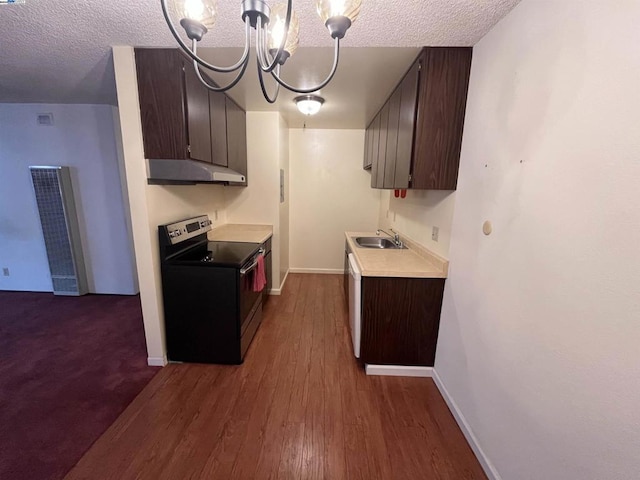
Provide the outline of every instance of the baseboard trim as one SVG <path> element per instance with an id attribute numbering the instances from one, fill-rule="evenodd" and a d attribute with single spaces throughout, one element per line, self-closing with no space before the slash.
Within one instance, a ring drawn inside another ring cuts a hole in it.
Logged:
<path id="1" fill-rule="evenodd" d="M 476 437 L 463 414 L 449 393 L 435 369 L 434 368 L 432 377 L 438 389 L 443 397 L 462 432 L 473 451 L 485 473 L 490 480 L 502 480 L 495 467 L 482 449 Z"/>
<path id="2" fill-rule="evenodd" d="M 431 377 L 433 373 L 433 367 L 411 366 L 386 365 L 365 364 L 365 371 L 367 375 L 390 376 L 421 377 Z"/>
<path id="3" fill-rule="evenodd" d="M 147 362 L 148 366 L 158 366 L 163 367 L 167 365 L 167 360 L 166 356 L 162 356 L 164 357 L 148 357 Z"/>
<path id="4" fill-rule="evenodd" d="M 285 283 L 288 277 L 290 270 L 287 270 L 279 288 L 273 288 L 269 291 L 269 295 L 273 295 L 277 296 L 281 294 L 284 288 Z"/>
<path id="5" fill-rule="evenodd" d="M 301 273 L 324 274 L 344 274 L 344 269 L 324 269 L 302 268 L 290 268 L 289 273 Z"/>

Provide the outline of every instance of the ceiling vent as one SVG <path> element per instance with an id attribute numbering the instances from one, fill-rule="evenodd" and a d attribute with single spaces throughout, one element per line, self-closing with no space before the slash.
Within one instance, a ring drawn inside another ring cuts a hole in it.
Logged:
<path id="1" fill-rule="evenodd" d="M 40 126 L 53 126 L 54 122 L 53 121 L 53 114 L 51 113 L 43 113 L 37 115 L 37 124 Z"/>

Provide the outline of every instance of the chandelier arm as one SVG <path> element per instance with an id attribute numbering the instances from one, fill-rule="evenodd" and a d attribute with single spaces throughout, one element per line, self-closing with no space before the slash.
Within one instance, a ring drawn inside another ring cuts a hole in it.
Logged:
<path id="1" fill-rule="evenodd" d="M 193 61 L 193 65 L 197 76 L 201 83 L 209 90 L 215 92 L 225 92 L 234 87 L 240 80 L 243 76 L 249 63 L 249 58 L 247 57 L 244 62 L 241 66 L 241 69 L 234 79 L 227 86 L 221 87 L 215 86 L 208 83 L 204 78 L 200 70 L 201 66 L 199 64 L 196 60 Z M 195 53 L 197 50 L 197 40 L 193 39 L 192 42 L 193 52 Z"/>
<path id="2" fill-rule="evenodd" d="M 266 71 L 270 63 L 267 56 L 266 49 L 266 42 L 267 32 L 265 32 L 262 26 L 262 22 L 260 18 L 258 18 L 256 26 L 256 57 L 257 55 L 259 69 L 262 71 Z"/>
<path id="3" fill-rule="evenodd" d="M 327 85 L 332 79 L 336 73 L 339 61 L 339 49 L 340 39 L 335 37 L 334 59 L 332 68 L 329 74 L 323 82 L 316 86 L 311 88 L 298 88 L 290 85 L 283 80 L 279 76 L 279 72 L 271 72 L 271 74 L 276 81 L 281 85 L 287 89 L 295 93 L 304 94 L 308 94 L 313 93 L 319 90 Z"/>
<path id="4" fill-rule="evenodd" d="M 264 58 L 263 54 L 264 50 L 261 45 L 263 40 L 263 33 L 261 28 L 262 24 L 261 18 L 258 18 L 256 22 L 256 28 L 255 26 L 256 34 L 256 42 L 255 46 L 256 52 L 256 57 L 259 65 L 261 66 L 267 63 Z"/>
<path id="5" fill-rule="evenodd" d="M 226 67 L 221 67 L 213 65 L 199 58 L 187 45 L 180 36 L 172 22 L 167 10 L 167 0 L 161 0 L 162 11 L 166 22 L 172 34 L 179 45 L 193 61 L 206 68 L 219 73 L 231 73 L 244 66 L 249 55 L 250 47 L 251 26 L 247 20 L 245 23 L 245 28 L 246 32 L 245 41 L 245 49 L 239 61 L 234 65 Z"/>
<path id="6" fill-rule="evenodd" d="M 266 101 L 271 104 L 274 104 L 277 100 L 280 88 L 280 84 L 278 82 L 276 85 L 276 89 L 273 98 L 269 96 L 264 83 L 263 74 L 262 70 L 259 64 L 259 60 L 257 60 L 258 64 L 258 73 L 260 85 L 263 95 Z M 276 66 L 276 72 L 279 73 L 280 65 Z"/>
<path id="7" fill-rule="evenodd" d="M 268 61 L 268 51 L 266 41 L 267 36 L 266 27 L 262 23 L 261 19 L 259 18 L 255 29 L 258 30 L 258 38 L 260 38 L 260 33 L 262 33 L 262 41 L 256 41 L 256 49 L 262 52 L 258 53 L 259 59 L 262 54 L 262 58 L 259 64 L 260 68 L 266 73 L 272 73 L 278 64 L 279 66 L 279 60 L 284 50 L 289 33 L 291 19 L 293 10 L 292 5 L 292 0 L 288 0 L 287 5 L 287 13 L 285 18 L 284 33 L 282 36 L 279 47 L 271 62 Z"/>
<path id="8" fill-rule="evenodd" d="M 267 73 L 270 63 L 266 41 L 268 35 L 266 31 L 262 26 L 261 19 L 258 19 L 256 29 L 256 55 L 258 59 L 259 65 L 259 69 Z"/>

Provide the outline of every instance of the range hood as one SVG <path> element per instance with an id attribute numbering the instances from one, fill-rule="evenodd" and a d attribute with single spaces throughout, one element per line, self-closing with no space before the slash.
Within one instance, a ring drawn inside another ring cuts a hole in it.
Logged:
<path id="1" fill-rule="evenodd" d="M 183 184 L 210 183 L 244 183 L 246 179 L 245 175 L 228 168 L 198 161 L 182 159 L 178 160 L 166 159 L 147 159 L 147 175 L 149 184 Z"/>

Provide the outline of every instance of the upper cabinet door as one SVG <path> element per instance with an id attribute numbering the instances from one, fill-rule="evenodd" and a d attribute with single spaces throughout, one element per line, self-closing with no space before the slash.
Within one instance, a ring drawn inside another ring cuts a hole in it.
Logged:
<path id="1" fill-rule="evenodd" d="M 379 149 L 380 127 L 380 113 L 378 113 L 372 122 L 370 127 L 372 140 L 371 141 L 371 159 L 372 163 L 371 172 L 371 188 L 377 188 L 377 174 L 379 167 Z"/>
<path id="2" fill-rule="evenodd" d="M 226 96 L 222 93 L 210 91 L 209 96 L 210 123 L 211 145 L 211 155 L 212 163 L 218 165 L 228 167 L 227 127 Z"/>
<path id="3" fill-rule="evenodd" d="M 372 188 L 456 190 L 472 53 L 472 47 L 424 47 L 416 60 L 389 99 L 383 110 L 378 115 L 378 130 L 369 128 L 374 135 L 372 174 Z"/>
<path id="4" fill-rule="evenodd" d="M 409 188 L 409 176 L 411 172 L 411 166 L 415 126 L 416 122 L 417 96 L 420 72 L 420 62 L 416 62 L 411 68 L 397 89 L 401 91 L 401 98 L 399 112 L 397 142 L 394 178 L 394 188 L 399 189 L 405 189 Z"/>
<path id="5" fill-rule="evenodd" d="M 191 159 L 203 161 L 210 163 L 212 159 L 211 152 L 211 131 L 209 109 L 209 90 L 199 81 L 192 65 L 185 60 L 184 65 L 184 89 L 186 101 L 186 113 L 189 144 L 188 150 Z"/>
<path id="6" fill-rule="evenodd" d="M 411 187 L 419 189 L 456 190 L 465 113 L 472 55 L 471 47 L 443 48 L 425 48 L 422 57 L 423 68 L 419 94 L 418 118 L 414 146 L 414 156 Z"/>
<path id="7" fill-rule="evenodd" d="M 378 167 L 376 173 L 376 178 L 375 182 L 376 188 L 383 188 L 384 184 L 385 167 L 387 143 L 387 136 L 389 113 L 389 101 L 383 107 L 379 114 L 380 118 L 379 136 L 378 159 Z"/>
<path id="8" fill-rule="evenodd" d="M 188 159 L 186 118 L 183 91 L 183 60 L 180 54 L 174 49 L 135 49 L 135 56 L 145 159 Z"/>
<path id="9" fill-rule="evenodd" d="M 228 97 L 226 97 L 227 131 L 228 165 L 229 168 L 243 174 L 247 177 L 247 146 L 246 123 L 246 113 L 234 102 Z M 242 185 L 246 185 L 245 181 Z"/>
<path id="10" fill-rule="evenodd" d="M 371 168 L 371 159 L 369 153 L 370 148 L 369 144 L 370 132 L 370 128 L 367 128 L 365 132 L 364 150 L 363 161 L 363 169 L 367 170 Z"/>
<path id="11" fill-rule="evenodd" d="M 398 132 L 402 91 L 399 86 L 393 93 L 389 101 L 389 111 L 387 129 L 386 151 L 383 188 L 392 190 L 395 186 L 395 171 L 397 159 Z"/>

